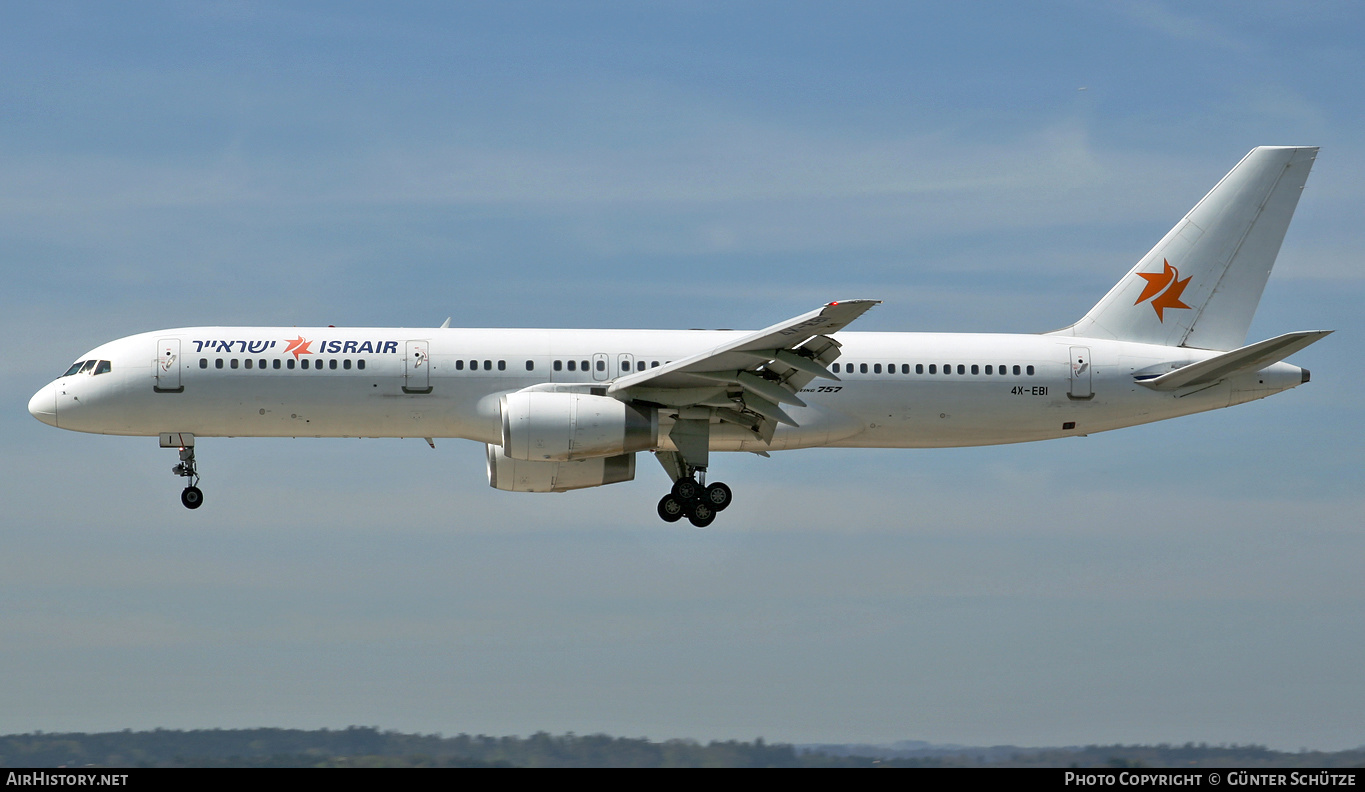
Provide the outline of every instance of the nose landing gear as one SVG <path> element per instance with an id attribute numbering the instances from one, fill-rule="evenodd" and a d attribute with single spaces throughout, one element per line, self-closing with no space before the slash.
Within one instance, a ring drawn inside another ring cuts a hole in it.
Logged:
<path id="1" fill-rule="evenodd" d="M 197 486 L 199 481 L 194 448 L 194 435 L 187 433 L 161 433 L 160 442 L 162 448 L 178 448 L 180 463 L 171 468 L 174 474 L 187 479 L 187 484 L 181 495 L 181 502 L 187 509 L 197 509 L 203 504 L 203 491 Z"/>
<path id="2" fill-rule="evenodd" d="M 198 509 L 203 503 L 203 493 L 197 485 L 199 481 L 197 470 L 194 449 L 190 447 L 182 447 L 179 451 L 181 462 L 172 468 L 172 472 L 177 475 L 188 479 L 187 485 L 181 495 L 181 502 L 187 509 Z"/>

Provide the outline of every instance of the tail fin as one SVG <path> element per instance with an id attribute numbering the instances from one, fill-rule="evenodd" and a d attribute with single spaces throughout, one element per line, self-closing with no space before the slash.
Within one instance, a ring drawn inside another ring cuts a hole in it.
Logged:
<path id="1" fill-rule="evenodd" d="M 1228 351 L 1243 346 L 1249 327 L 1318 149 L 1314 147 L 1257 147 L 1229 172 L 1106 296 L 1077 323 L 1054 334 L 1123 340 Z"/>

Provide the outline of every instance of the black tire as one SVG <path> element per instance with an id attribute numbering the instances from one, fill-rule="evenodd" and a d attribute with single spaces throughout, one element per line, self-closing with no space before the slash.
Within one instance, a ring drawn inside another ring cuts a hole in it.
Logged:
<path id="1" fill-rule="evenodd" d="M 695 501 L 689 511 L 688 516 L 691 523 L 698 528 L 704 528 L 710 525 L 714 521 L 717 511 L 703 501 Z"/>
<path id="2" fill-rule="evenodd" d="M 677 479 L 673 485 L 671 494 L 680 501 L 685 502 L 693 500 L 700 495 L 700 488 L 695 479 L 688 477 Z"/>
<path id="3" fill-rule="evenodd" d="M 658 504 L 657 510 L 659 515 L 664 521 L 672 523 L 681 519 L 687 511 L 684 503 L 670 494 L 664 496 Z"/>
<path id="4" fill-rule="evenodd" d="M 192 510 L 200 507 L 203 502 L 203 494 L 199 487 L 189 486 L 182 491 L 181 500 L 183 505 L 187 508 Z"/>
<path id="5" fill-rule="evenodd" d="M 725 483 L 716 482 L 707 487 L 701 499 L 717 512 L 725 510 L 732 503 L 732 491 Z"/>

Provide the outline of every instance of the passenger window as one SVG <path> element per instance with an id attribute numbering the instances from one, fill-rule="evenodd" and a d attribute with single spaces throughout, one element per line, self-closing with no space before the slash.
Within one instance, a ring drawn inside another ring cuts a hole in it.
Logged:
<path id="1" fill-rule="evenodd" d="M 576 371 L 576 361 L 570 360 L 567 365 L 568 365 L 568 370 L 572 372 L 572 371 Z"/>
<path id="2" fill-rule="evenodd" d="M 915 374 L 924 374 L 924 364 L 916 364 L 915 369 Z"/>
<path id="3" fill-rule="evenodd" d="M 868 366 L 865 362 L 859 365 L 859 369 L 860 373 L 864 373 L 864 374 L 868 372 Z"/>
<path id="4" fill-rule="evenodd" d="M 267 368 L 267 361 L 264 359 L 260 359 L 258 362 L 258 368 L 263 369 Z"/>
<path id="5" fill-rule="evenodd" d="M 936 364 L 929 364 L 929 374 L 937 374 L 937 368 Z"/>
<path id="6" fill-rule="evenodd" d="M 1027 376 L 1033 376 L 1035 372 L 1034 365 L 1028 365 L 1026 369 Z"/>
<path id="7" fill-rule="evenodd" d="M 237 369 L 239 366 L 239 359 L 230 359 L 229 365 L 231 369 Z"/>
<path id="8" fill-rule="evenodd" d="M 296 363 L 294 359 L 287 359 L 286 362 L 286 368 L 290 370 L 296 369 L 295 368 Z"/>
<path id="9" fill-rule="evenodd" d="M 553 371 L 562 371 L 562 361 L 556 359 L 553 363 Z"/>
<path id="10" fill-rule="evenodd" d="M 301 361 L 301 367 L 305 370 L 309 369 L 310 363 L 308 358 L 302 358 Z"/>
<path id="11" fill-rule="evenodd" d="M 957 364 L 957 374 L 962 375 L 966 373 L 965 366 L 964 364 Z"/>
<path id="12" fill-rule="evenodd" d="M 983 372 L 987 375 L 993 375 L 993 367 L 990 365 L 986 365 Z"/>
<path id="13" fill-rule="evenodd" d="M 343 370 L 350 370 L 353 362 L 349 359 L 345 359 L 343 362 Z"/>
<path id="14" fill-rule="evenodd" d="M 651 368 L 658 367 L 659 365 L 658 361 L 652 361 L 651 364 Z"/>
<path id="15" fill-rule="evenodd" d="M 1012 368 L 1012 373 L 1017 376 L 1021 373 L 1020 365 L 1014 365 Z"/>
<path id="16" fill-rule="evenodd" d="M 586 360 L 582 360 L 580 363 L 581 370 L 587 373 L 590 369 L 589 366 L 589 362 Z"/>
<path id="17" fill-rule="evenodd" d="M 215 359 L 215 369 L 223 369 L 223 359 L 219 358 L 220 359 Z"/>
<path id="18" fill-rule="evenodd" d="M 357 368 L 360 370 L 364 370 L 366 366 L 366 362 L 365 359 L 358 359 L 357 362 Z"/>
<path id="19" fill-rule="evenodd" d="M 333 359 L 329 361 L 329 367 L 332 371 L 337 369 L 337 359 Z"/>
<path id="20" fill-rule="evenodd" d="M 464 370 L 464 360 L 455 360 L 455 367 L 458 372 Z"/>
<path id="21" fill-rule="evenodd" d="M 605 371 L 605 361 L 601 360 L 596 360 L 596 370 L 600 372 Z"/>
<path id="22" fill-rule="evenodd" d="M 469 360 L 469 368 L 472 372 L 478 370 L 478 360 Z"/>
<path id="23" fill-rule="evenodd" d="M 878 363 L 873 365 L 874 373 L 878 374 L 882 374 L 882 364 Z"/>
<path id="24" fill-rule="evenodd" d="M 506 364 L 505 360 L 499 360 L 497 363 L 497 368 L 500 372 L 506 370 Z"/>
<path id="25" fill-rule="evenodd" d="M 646 368 L 646 362 L 642 360 L 637 362 L 637 371 L 644 371 Z"/>
<path id="26" fill-rule="evenodd" d="M 534 371 L 534 364 L 532 360 L 526 360 L 525 366 L 527 371 Z"/>
<path id="27" fill-rule="evenodd" d="M 253 359 L 245 359 L 244 363 L 246 369 L 253 369 Z"/>
<path id="28" fill-rule="evenodd" d="M 840 363 L 834 363 L 831 368 L 833 373 L 840 373 Z"/>
<path id="29" fill-rule="evenodd" d="M 483 368 L 486 372 L 492 370 L 492 361 L 487 359 L 483 361 Z"/>
<path id="30" fill-rule="evenodd" d="M 979 374 L 979 367 L 976 363 L 971 366 L 971 373 L 974 375 Z"/>
<path id="31" fill-rule="evenodd" d="M 199 361 L 199 367 L 202 369 L 206 369 L 208 366 L 208 360 L 202 357 Z"/>
<path id="32" fill-rule="evenodd" d="M 910 368 L 909 364 L 901 364 L 901 374 L 910 374 Z"/>
<path id="33" fill-rule="evenodd" d="M 272 362 L 272 368 L 278 371 L 281 367 L 281 363 L 279 359 L 274 359 Z"/>

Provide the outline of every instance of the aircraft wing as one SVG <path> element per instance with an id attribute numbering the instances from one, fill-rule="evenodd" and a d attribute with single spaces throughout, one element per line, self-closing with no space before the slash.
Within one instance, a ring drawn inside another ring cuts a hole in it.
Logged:
<path id="1" fill-rule="evenodd" d="M 1158 376 L 1139 377 L 1138 383 L 1154 390 L 1163 391 L 1175 390 L 1184 387 L 1210 384 L 1242 372 L 1259 370 L 1277 362 L 1321 339 L 1333 331 L 1305 331 L 1286 334 L 1237 349 L 1197 363 L 1191 364 Z"/>
<path id="2" fill-rule="evenodd" d="M 779 405 L 805 406 L 795 393 L 816 377 L 839 380 L 826 366 L 839 356 L 839 343 L 828 336 L 842 329 L 880 301 L 863 299 L 831 302 L 815 310 L 691 356 L 654 368 L 621 377 L 608 386 L 608 393 L 672 407 L 705 406 L 716 408 L 721 419 L 747 425 L 751 419 L 738 420 L 747 412 L 754 421 L 760 418 L 796 425 Z"/>

